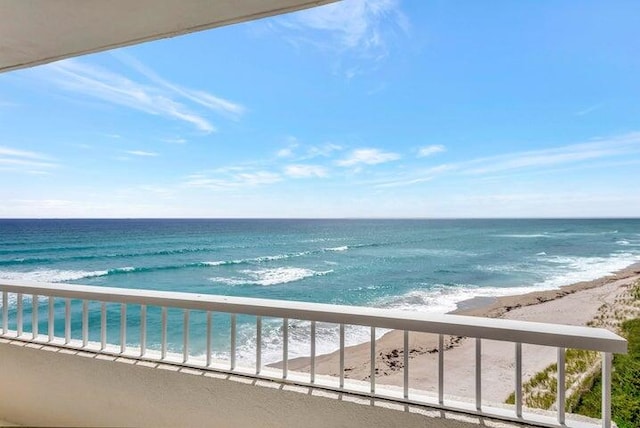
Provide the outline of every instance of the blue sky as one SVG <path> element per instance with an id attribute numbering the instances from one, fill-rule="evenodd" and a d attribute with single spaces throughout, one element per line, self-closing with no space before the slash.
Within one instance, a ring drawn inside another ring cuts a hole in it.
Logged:
<path id="1" fill-rule="evenodd" d="M 640 2 L 634 1 L 603 2 L 599 1 L 516 2 L 349 0 L 320 8 L 73 59 L 0 75 L 0 217 L 543 217 L 640 216 Z"/>

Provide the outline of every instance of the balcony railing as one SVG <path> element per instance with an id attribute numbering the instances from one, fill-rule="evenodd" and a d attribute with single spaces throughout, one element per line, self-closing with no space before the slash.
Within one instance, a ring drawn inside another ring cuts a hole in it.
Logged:
<path id="1" fill-rule="evenodd" d="M 453 315 L 433 315 L 371 308 L 187 293 L 29 282 L 3 281 L 0 285 L 2 296 L 2 321 L 1 338 L 52 345 L 100 354 L 121 355 L 139 360 L 160 362 L 330 390 L 418 405 L 546 427 L 583 426 L 565 418 L 565 350 L 571 348 L 602 352 L 602 427 L 611 427 L 611 366 L 613 353 L 626 353 L 627 344 L 624 339 L 605 329 Z M 522 343 L 557 347 L 557 411 L 555 417 L 523 410 L 522 379 Z M 515 381 L 515 406 L 499 407 L 482 404 L 482 345 L 484 339 L 513 342 Z M 448 335 L 475 338 L 475 401 L 471 402 L 450 399 L 445 396 L 444 338 Z M 438 334 L 438 377 L 437 394 L 432 395 L 413 389 L 409 375 L 409 335 L 413 332 Z M 403 385 L 398 390 L 376 387 L 376 329 L 403 330 Z M 345 326 L 363 326 L 371 330 L 371 375 L 368 383 L 345 381 Z M 316 375 L 316 323 L 337 323 L 339 330 L 339 376 L 335 379 Z M 289 354 L 289 330 L 292 320 L 309 322 L 309 373 L 290 372 L 288 368 Z M 265 317 L 281 319 L 282 356 L 281 369 L 276 370 L 263 364 L 263 321 Z M 255 361 L 251 364 L 238 364 L 237 319 L 238 315 L 255 317 Z M 229 315 L 228 361 L 222 362 L 214 357 L 213 324 L 214 313 Z M 168 350 L 168 310 L 182 310 L 182 352 L 179 356 Z M 204 357 L 190 356 L 191 315 L 196 312 L 203 318 L 201 335 L 206 338 Z M 107 304 L 119 306 L 119 339 L 117 343 L 107 343 Z M 160 341 L 153 347 L 148 346 L 148 310 L 160 311 Z M 134 341 L 138 346 L 127 345 L 127 328 L 134 316 L 140 334 Z M 100 321 L 99 341 L 90 341 L 89 316 Z M 72 338 L 72 315 L 81 315 L 80 328 L 82 338 Z M 127 315 L 127 308 L 133 305 L 137 310 Z M 59 327 L 63 313 L 64 329 Z"/>

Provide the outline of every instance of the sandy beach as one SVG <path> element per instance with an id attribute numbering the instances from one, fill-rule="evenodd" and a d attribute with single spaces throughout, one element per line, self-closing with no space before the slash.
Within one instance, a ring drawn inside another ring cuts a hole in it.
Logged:
<path id="1" fill-rule="evenodd" d="M 590 281 L 577 283 L 557 289 L 496 298 L 480 298 L 462 302 L 458 306 L 457 314 L 573 325 L 591 325 L 605 305 L 616 307 L 629 290 L 630 286 L 640 279 L 640 262 L 609 276 Z M 482 383 L 483 400 L 490 402 L 503 402 L 513 390 L 514 381 L 514 343 L 484 340 L 482 346 L 483 376 Z M 445 337 L 445 394 L 460 397 L 472 397 L 475 391 L 474 374 L 475 341 L 459 337 Z M 409 343 L 410 354 L 409 367 L 410 387 L 434 392 L 437 387 L 437 335 L 411 333 Z M 403 379 L 403 361 L 402 332 L 392 330 L 376 341 L 376 383 L 401 386 Z M 556 348 L 532 345 L 523 345 L 523 382 L 556 361 Z M 370 342 L 346 348 L 345 357 L 345 377 L 367 381 L 370 374 Z M 337 375 L 339 370 L 339 352 L 330 353 L 316 358 L 316 370 L 318 374 Z M 289 361 L 290 370 L 307 372 L 309 368 L 309 358 L 300 358 Z"/>

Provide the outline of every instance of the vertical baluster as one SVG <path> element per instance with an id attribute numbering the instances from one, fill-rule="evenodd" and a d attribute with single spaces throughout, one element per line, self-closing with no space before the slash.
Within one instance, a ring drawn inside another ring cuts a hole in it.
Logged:
<path id="1" fill-rule="evenodd" d="M 126 346 L 127 312 L 127 307 L 125 303 L 121 303 L 120 330 L 120 353 L 124 353 L 126 350 Z"/>
<path id="2" fill-rule="evenodd" d="M 55 332 L 55 320 L 54 316 L 55 314 L 54 297 L 49 295 L 48 300 L 48 340 L 49 342 L 53 341 Z"/>
<path id="3" fill-rule="evenodd" d="M 257 315 L 256 320 L 256 374 L 260 374 L 261 370 L 262 360 L 261 362 L 262 346 L 262 317 Z"/>
<path id="4" fill-rule="evenodd" d="M 345 357 L 345 325 L 340 323 L 340 339 L 339 360 L 340 366 L 339 385 L 340 389 L 344 387 L 344 379 Z"/>
<path id="5" fill-rule="evenodd" d="M 2 294 L 3 298 L 2 317 L 3 328 L 2 330 L 4 335 L 6 335 L 8 331 L 8 305 L 9 303 L 8 292 L 4 289 Z"/>
<path id="6" fill-rule="evenodd" d="M 167 351 L 167 308 L 162 306 L 161 317 L 161 358 L 163 361 L 166 357 Z"/>
<path id="7" fill-rule="evenodd" d="M 602 395 L 601 410 L 602 428 L 611 428 L 611 396 L 612 354 L 608 352 L 602 352 Z"/>
<path id="8" fill-rule="evenodd" d="M 234 370 L 236 367 L 236 342 L 237 318 L 236 314 L 231 314 L 231 326 L 230 349 L 230 370 Z"/>
<path id="9" fill-rule="evenodd" d="M 481 363 L 481 339 L 476 337 L 475 356 L 475 395 L 476 409 L 480 411 L 482 407 L 481 393 L 482 389 L 481 382 L 481 370 L 482 372 Z"/>
<path id="10" fill-rule="evenodd" d="M 65 302 L 65 344 L 69 344 L 71 340 L 71 299 L 66 297 Z"/>
<path id="11" fill-rule="evenodd" d="M 444 402 L 444 338 L 443 334 L 439 334 L 438 347 L 438 401 L 441 406 Z"/>
<path id="12" fill-rule="evenodd" d="M 316 321 L 311 321 L 311 345 L 310 343 L 311 348 L 310 353 L 311 353 L 310 370 L 310 383 L 315 383 L 316 359 Z"/>
<path id="13" fill-rule="evenodd" d="M 32 295 L 32 338 L 33 340 L 37 339 L 38 335 L 39 319 L 39 299 L 37 295 Z"/>
<path id="14" fill-rule="evenodd" d="M 23 294 L 18 292 L 17 297 L 17 336 L 20 337 L 23 333 Z"/>
<path id="15" fill-rule="evenodd" d="M 521 418 L 522 416 L 522 343 L 518 342 L 515 345 L 515 397 L 516 413 L 516 417 Z"/>
<path id="16" fill-rule="evenodd" d="M 371 327 L 371 331 L 370 332 L 371 336 L 370 347 L 370 391 L 373 395 L 375 392 L 375 385 L 376 363 L 376 341 L 375 327 Z"/>
<path id="17" fill-rule="evenodd" d="M 557 350 L 557 419 L 559 424 L 565 424 L 565 348 L 559 347 Z"/>
<path id="18" fill-rule="evenodd" d="M 187 309 L 184 310 L 183 329 L 183 363 L 186 363 L 188 361 L 189 353 L 189 323 L 190 311 Z"/>
<path id="19" fill-rule="evenodd" d="M 107 320 L 106 303 L 102 301 L 101 306 L 101 350 L 104 350 L 106 348 L 107 334 Z"/>
<path id="20" fill-rule="evenodd" d="M 283 379 L 286 379 L 288 375 L 288 340 L 289 322 L 288 318 L 284 318 L 283 321 L 283 373 Z"/>
<path id="21" fill-rule="evenodd" d="M 89 327 L 88 314 L 88 302 L 87 300 L 83 300 L 82 307 L 82 339 L 83 345 L 81 346 L 86 347 L 88 344 L 88 331 Z"/>
<path id="22" fill-rule="evenodd" d="M 409 331 L 405 330 L 404 333 L 403 348 L 404 352 L 403 357 L 404 355 L 404 362 L 403 383 L 403 397 L 408 400 L 409 396 Z"/>
<path id="23" fill-rule="evenodd" d="M 206 342 L 206 365 L 208 368 L 211 364 L 212 352 L 212 313 L 209 311 L 207 311 L 206 318 L 206 333 L 207 337 Z"/>
<path id="24" fill-rule="evenodd" d="M 147 345 L 146 347 L 147 323 L 147 306 L 143 304 L 140 309 L 140 356 L 145 357 Z"/>

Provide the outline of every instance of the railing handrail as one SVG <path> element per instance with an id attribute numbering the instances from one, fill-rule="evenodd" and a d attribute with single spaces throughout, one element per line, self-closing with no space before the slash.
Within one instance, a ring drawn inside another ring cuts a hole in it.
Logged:
<path id="1" fill-rule="evenodd" d="M 398 310 L 364 307 L 303 302 L 163 291 L 25 281 L 1 281 L 0 290 L 14 293 L 129 304 L 136 304 L 219 312 L 332 323 L 369 326 L 379 328 L 471 337 L 485 339 L 559 347 L 582 349 L 613 353 L 627 353 L 627 343 L 625 339 L 606 329 L 502 319 L 445 314 L 424 314 Z"/>

